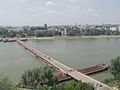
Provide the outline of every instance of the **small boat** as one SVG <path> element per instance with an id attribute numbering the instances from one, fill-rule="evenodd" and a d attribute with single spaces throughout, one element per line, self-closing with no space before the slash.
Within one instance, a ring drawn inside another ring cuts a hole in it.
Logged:
<path id="1" fill-rule="evenodd" d="M 4 40 L 0 39 L 0 43 L 1 42 Z"/>
<path id="2" fill-rule="evenodd" d="M 19 39 L 22 41 L 27 41 L 27 39 Z"/>
<path id="3" fill-rule="evenodd" d="M 4 39 L 3 41 L 4 43 L 8 42 L 8 39 Z"/>
<path id="4" fill-rule="evenodd" d="M 8 42 L 16 42 L 16 39 L 11 39 L 13 38 L 9 39 L 5 39 L 1 40 L 5 43 Z M 19 39 L 22 41 L 27 41 L 27 39 Z"/>

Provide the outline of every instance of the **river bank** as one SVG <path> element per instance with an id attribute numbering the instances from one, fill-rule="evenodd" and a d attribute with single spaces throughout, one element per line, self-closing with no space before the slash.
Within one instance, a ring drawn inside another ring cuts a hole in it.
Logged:
<path id="1" fill-rule="evenodd" d="M 120 35 L 115 36 L 111 36 L 102 35 L 98 36 L 65 36 L 51 37 L 34 37 L 22 38 L 20 39 L 24 39 L 35 40 L 46 40 L 59 39 L 93 39 L 106 38 L 120 38 Z"/>
<path id="2" fill-rule="evenodd" d="M 110 36 L 104 35 L 101 35 L 97 36 L 62 36 L 48 37 L 31 37 L 19 38 L 23 40 L 25 39 L 26 41 L 26 39 L 31 40 L 47 40 L 60 39 L 94 39 L 105 38 L 109 38 L 107 39 L 112 38 L 120 38 L 120 35 Z M 4 38 L 5 39 L 14 40 L 18 38 L 16 37 L 14 38 Z M 1 41 L 3 38 L 1 38 L 0 40 Z"/>

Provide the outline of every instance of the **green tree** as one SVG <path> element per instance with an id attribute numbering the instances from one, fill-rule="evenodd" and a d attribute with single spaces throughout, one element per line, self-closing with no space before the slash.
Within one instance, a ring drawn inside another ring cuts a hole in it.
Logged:
<path id="1" fill-rule="evenodd" d="M 118 57 L 114 59 L 111 61 L 111 66 L 109 70 L 114 77 L 116 79 L 120 80 L 120 57 Z"/>
<path id="2" fill-rule="evenodd" d="M 52 90 L 49 86 L 45 85 L 43 85 L 43 86 L 38 89 L 40 90 Z"/>
<path id="3" fill-rule="evenodd" d="M 110 30 L 106 30 L 105 33 L 105 35 L 112 35 L 112 31 Z"/>
<path id="4" fill-rule="evenodd" d="M 9 81 L 7 77 L 5 77 L 1 76 L 0 79 L 0 90 L 16 90 L 14 86 L 13 86 L 11 81 Z"/>
<path id="5" fill-rule="evenodd" d="M 58 81 L 57 78 L 54 73 L 54 69 L 52 67 L 46 66 L 47 67 L 36 68 L 32 70 L 29 70 L 24 73 L 21 78 L 21 83 L 20 83 L 22 87 L 31 88 L 36 88 L 43 85 L 44 84 L 48 85 L 49 86 L 53 86 L 51 87 L 55 86 L 55 85 L 57 82 Z"/>
<path id="6" fill-rule="evenodd" d="M 116 74 L 116 79 L 120 81 L 120 72 L 118 72 L 117 76 Z"/>
<path id="7" fill-rule="evenodd" d="M 113 32 L 113 35 L 119 35 L 120 34 L 119 30 L 117 30 Z"/>
<path id="8" fill-rule="evenodd" d="M 86 83 L 82 83 L 81 81 L 77 81 L 71 80 L 73 81 L 69 81 L 58 85 L 55 90 L 94 90 L 94 88 L 90 85 Z"/>
<path id="9" fill-rule="evenodd" d="M 55 71 L 52 67 L 46 66 L 47 67 L 35 68 L 36 69 L 26 71 L 22 76 L 21 85 L 21 86 L 25 88 L 29 88 L 37 90 L 94 90 L 94 88 L 90 85 L 86 83 L 82 83 L 81 81 L 76 81 L 74 80 L 66 82 L 60 83 L 58 83 L 58 77 L 57 79 L 55 72 L 53 71 Z"/>

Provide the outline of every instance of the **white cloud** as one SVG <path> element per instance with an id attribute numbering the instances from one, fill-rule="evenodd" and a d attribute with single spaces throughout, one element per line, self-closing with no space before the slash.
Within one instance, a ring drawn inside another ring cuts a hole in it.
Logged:
<path id="1" fill-rule="evenodd" d="M 48 6 L 55 6 L 57 4 L 55 2 L 51 1 L 47 1 L 45 4 Z"/>
<path id="2" fill-rule="evenodd" d="M 72 11 L 74 13 L 78 14 L 78 12 L 81 16 L 82 15 L 88 12 L 87 9 L 88 9 L 88 5 L 87 4 L 89 3 L 88 0 L 69 0 L 69 8 L 68 8 L 70 12 Z"/>
<path id="3" fill-rule="evenodd" d="M 28 0 L 11 0 L 14 2 L 26 2 L 30 0 Z"/>
<path id="4" fill-rule="evenodd" d="M 54 10 L 48 10 L 48 13 L 52 14 L 56 14 L 57 12 Z"/>
<path id="5" fill-rule="evenodd" d="M 88 4 L 88 0 L 69 0 L 70 3 L 80 3 L 84 5 Z"/>
<path id="6" fill-rule="evenodd" d="M 68 16 L 92 16 L 96 17 L 101 16 L 92 8 L 87 6 L 88 2 L 87 0 L 69 0 L 69 2 L 79 2 L 77 3 L 68 3 L 64 4 L 67 6 L 63 6 L 66 8 L 63 9 L 59 7 L 61 5 L 57 6 L 56 4 L 58 4 L 54 2 L 49 0 L 50 1 L 45 2 L 45 4 L 47 7 L 44 6 L 40 7 L 41 6 L 37 7 L 32 7 L 28 8 L 28 12 L 35 12 L 37 15 L 37 13 L 40 14 L 40 13 L 45 15 L 49 14 L 54 15 L 61 15 L 65 16 L 63 15 Z M 54 7 L 51 7 L 52 6 Z"/>
<path id="7" fill-rule="evenodd" d="M 23 3 L 22 2 L 26 2 L 27 2 L 25 7 L 24 10 L 20 10 L 20 13 L 24 12 L 24 13 L 26 16 L 27 17 L 39 18 L 44 21 L 45 20 L 51 21 L 52 18 L 54 21 L 61 20 L 61 21 L 63 20 L 59 18 L 67 19 L 66 20 L 66 22 L 71 22 L 75 20 L 76 21 L 80 19 L 83 19 L 83 17 L 88 18 L 88 17 L 95 19 L 93 18 L 97 19 L 96 18 L 98 19 L 100 16 L 97 11 L 89 5 L 89 2 L 91 1 L 87 0 L 66 0 L 62 2 L 61 1 L 49 0 L 34 0 L 36 2 L 28 2 L 33 0 L 13 0 L 13 1 L 20 3 L 21 1 L 20 7 L 21 9 L 22 5 L 23 4 L 23 8 L 24 7 L 24 3 Z M 27 5 L 27 3 L 30 3 L 30 5 Z M 33 19 L 31 18 L 30 18 L 31 20 Z M 24 14 L 23 17 L 24 19 Z M 1 11 L 0 13 L 1 15 Z"/>
<path id="8" fill-rule="evenodd" d="M 92 8 L 88 8 L 87 10 L 87 14 L 92 16 L 99 17 L 101 16 Z"/>
<path id="9" fill-rule="evenodd" d="M 42 7 L 34 7 L 32 8 L 27 8 L 27 11 L 30 12 L 35 12 L 44 11 L 46 9 Z"/>
<path id="10" fill-rule="evenodd" d="M 93 12 L 96 11 L 92 8 L 88 8 L 87 11 L 89 12 Z"/>
<path id="11" fill-rule="evenodd" d="M 83 0 L 83 4 L 85 5 L 89 3 L 88 2 L 87 0 Z"/>
<path id="12" fill-rule="evenodd" d="M 69 0 L 69 2 L 73 3 L 74 2 L 78 2 L 80 0 Z"/>
<path id="13" fill-rule="evenodd" d="M 93 16 L 97 17 L 101 17 L 98 13 L 94 13 Z"/>
<path id="14" fill-rule="evenodd" d="M 34 8 L 28 8 L 27 11 L 32 12 L 36 11 L 35 10 Z"/>
<path id="15" fill-rule="evenodd" d="M 7 11 L 0 10 L 0 14 L 5 14 L 6 12 Z"/>

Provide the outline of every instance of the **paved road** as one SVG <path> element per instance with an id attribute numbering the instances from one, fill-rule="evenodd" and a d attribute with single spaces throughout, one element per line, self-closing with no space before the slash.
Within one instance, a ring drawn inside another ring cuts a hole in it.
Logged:
<path id="1" fill-rule="evenodd" d="M 75 78 L 77 80 L 81 80 L 81 81 L 93 84 L 94 87 L 98 90 L 112 90 L 110 87 L 92 78 L 84 74 L 77 71 L 72 71 L 67 73 L 69 74 L 67 75 L 71 75 L 70 76 Z"/>
<path id="2" fill-rule="evenodd" d="M 62 72 L 68 75 L 77 80 L 81 80 L 83 82 L 91 83 L 96 89 L 97 90 L 113 90 L 111 88 L 104 84 L 86 75 L 81 73 L 74 69 L 65 65 L 66 64 L 61 63 L 49 56 L 34 48 L 27 44 L 22 41 L 18 40 L 16 40 L 18 43 L 28 50 L 34 54 L 39 58 L 41 58 L 45 61 L 52 65 L 58 69 L 62 71 L 60 72 Z"/>

